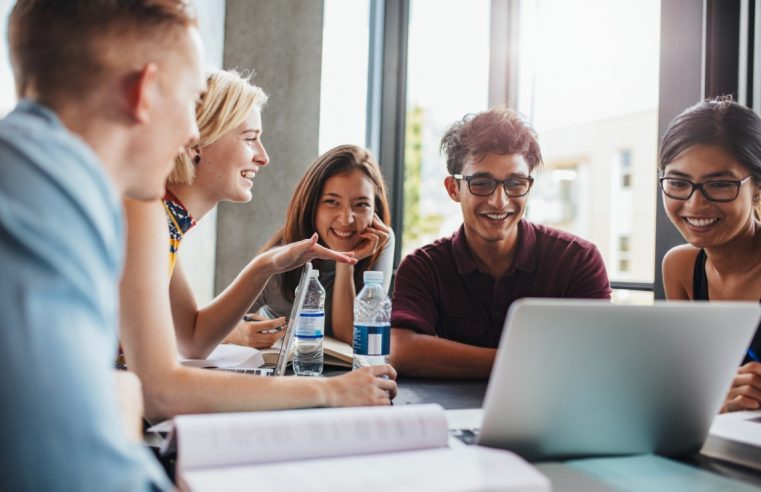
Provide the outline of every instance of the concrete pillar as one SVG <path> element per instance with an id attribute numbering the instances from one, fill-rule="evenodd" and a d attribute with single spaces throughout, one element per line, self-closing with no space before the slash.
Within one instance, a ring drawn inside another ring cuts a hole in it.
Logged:
<path id="1" fill-rule="evenodd" d="M 249 204 L 223 203 L 218 207 L 215 292 L 219 292 L 226 287 L 284 221 L 287 204 L 296 183 L 309 163 L 316 157 L 318 150 L 319 114 L 323 19 L 323 1 L 311 0 L 227 0 L 225 30 L 224 67 L 256 71 L 255 83 L 271 96 L 263 114 L 263 141 L 272 162 L 258 174 L 254 182 L 253 199 Z"/>

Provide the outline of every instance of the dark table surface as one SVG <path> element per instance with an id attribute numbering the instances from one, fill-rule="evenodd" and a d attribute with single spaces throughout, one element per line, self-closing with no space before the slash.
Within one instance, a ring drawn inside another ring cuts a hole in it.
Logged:
<path id="1" fill-rule="evenodd" d="M 481 408 L 487 385 L 486 381 L 460 381 L 429 379 L 400 378 L 397 380 L 398 386 L 398 394 L 394 401 L 394 405 L 408 404 L 437 403 L 447 409 Z"/>

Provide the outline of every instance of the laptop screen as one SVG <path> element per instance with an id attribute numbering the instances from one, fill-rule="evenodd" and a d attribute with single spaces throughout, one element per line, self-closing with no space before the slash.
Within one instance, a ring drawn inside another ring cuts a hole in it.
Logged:
<path id="1" fill-rule="evenodd" d="M 287 366 L 289 357 L 292 347 L 296 324 L 298 321 L 299 316 L 305 297 L 309 280 L 309 274 L 313 268 L 311 263 L 307 262 L 304 266 L 299 283 L 296 289 L 296 293 L 284 337 L 283 336 L 277 363 L 274 369 L 275 376 L 284 374 Z"/>

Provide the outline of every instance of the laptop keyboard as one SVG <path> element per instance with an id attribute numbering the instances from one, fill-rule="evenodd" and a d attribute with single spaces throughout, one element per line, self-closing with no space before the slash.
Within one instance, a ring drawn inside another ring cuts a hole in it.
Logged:
<path id="1" fill-rule="evenodd" d="M 450 435 L 454 437 L 464 443 L 464 444 L 471 445 L 477 444 L 480 429 L 475 428 L 473 429 L 454 429 L 450 430 Z"/>
<path id="2" fill-rule="evenodd" d="M 269 376 L 274 375 L 274 368 L 263 368 L 214 368 L 214 370 L 228 372 L 240 373 L 245 374 L 250 374 L 264 376 Z"/>

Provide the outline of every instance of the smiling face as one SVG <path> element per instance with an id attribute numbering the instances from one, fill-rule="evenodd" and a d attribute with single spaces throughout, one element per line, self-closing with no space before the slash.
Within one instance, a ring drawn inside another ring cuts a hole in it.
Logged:
<path id="1" fill-rule="evenodd" d="M 372 181 L 363 172 L 356 170 L 346 174 L 335 175 L 326 180 L 319 198 L 315 220 L 317 232 L 322 240 L 329 248 L 339 251 L 348 251 L 354 249 L 361 240 L 360 234 L 371 224 L 375 212 L 374 207 L 374 189 Z"/>
<path id="2" fill-rule="evenodd" d="M 489 197 L 473 195 L 469 190 L 467 182 L 454 180 L 451 176 L 446 178 L 445 184 L 450 197 L 461 206 L 466 237 L 471 245 L 474 241 L 491 243 L 498 242 L 515 242 L 517 235 L 517 224 L 524 214 L 528 195 L 521 197 L 508 197 L 500 184 Z M 464 176 L 483 176 L 501 180 L 511 177 L 528 177 L 530 172 L 529 166 L 521 154 L 500 155 L 489 153 L 480 160 L 468 159 L 464 165 L 460 174 Z"/>
<path id="3" fill-rule="evenodd" d="M 259 169 L 269 163 L 269 158 L 261 140 L 262 134 L 261 109 L 256 106 L 243 122 L 212 143 L 200 149 L 201 160 L 197 167 L 193 186 L 202 189 L 204 193 L 215 201 L 249 202 L 252 197 L 251 190 L 254 178 Z"/>
<path id="4" fill-rule="evenodd" d="M 731 241 L 753 224 L 753 198 L 761 193 L 761 188 L 748 179 L 740 188 L 736 199 L 730 202 L 716 202 L 707 200 L 700 191 L 695 191 L 688 200 L 676 200 L 662 194 L 664 206 L 668 216 L 685 239 L 692 245 L 699 248 L 715 247 L 723 245 Z M 719 147 L 696 145 L 685 150 L 667 165 L 664 170 L 664 177 L 685 178 L 697 184 L 709 180 L 742 180 L 750 174 L 749 170 L 734 159 L 730 154 Z"/>

